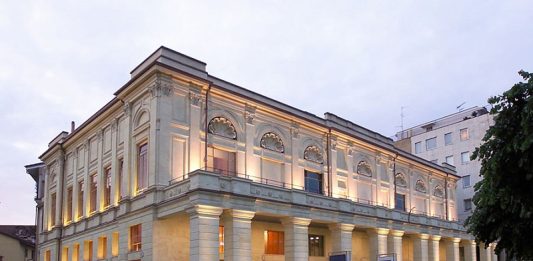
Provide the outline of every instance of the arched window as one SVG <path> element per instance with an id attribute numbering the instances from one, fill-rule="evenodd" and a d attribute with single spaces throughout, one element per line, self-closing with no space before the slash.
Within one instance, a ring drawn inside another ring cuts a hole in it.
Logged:
<path id="1" fill-rule="evenodd" d="M 372 171 L 370 166 L 367 162 L 363 160 L 364 161 L 360 161 L 357 165 L 356 172 L 361 175 L 369 177 L 372 177 Z"/>
<path id="2" fill-rule="evenodd" d="M 402 173 L 397 173 L 395 176 L 395 184 L 398 186 L 403 187 L 407 187 L 407 182 L 404 174 Z"/>
<path id="3" fill-rule="evenodd" d="M 208 132 L 212 134 L 235 140 L 237 138 L 237 134 L 234 125 L 227 119 L 223 117 L 215 117 L 209 122 L 208 127 Z"/>
<path id="4" fill-rule="evenodd" d="M 282 139 L 275 133 L 273 132 L 266 132 L 262 137 L 260 142 L 260 146 L 263 148 L 281 153 L 284 153 L 284 147 Z"/>
<path id="5" fill-rule="evenodd" d="M 323 164 L 323 156 L 321 150 L 317 146 L 311 145 L 307 147 L 304 152 L 304 159 L 311 161 L 316 163 Z"/>
<path id="6" fill-rule="evenodd" d="M 445 194 L 442 186 L 441 185 L 437 185 L 434 189 L 434 196 L 442 198 L 444 198 L 444 194 Z"/>
<path id="7" fill-rule="evenodd" d="M 427 189 L 425 183 L 421 180 L 420 179 L 418 180 L 417 181 L 415 185 L 415 190 L 420 192 L 425 193 L 427 192 Z"/>

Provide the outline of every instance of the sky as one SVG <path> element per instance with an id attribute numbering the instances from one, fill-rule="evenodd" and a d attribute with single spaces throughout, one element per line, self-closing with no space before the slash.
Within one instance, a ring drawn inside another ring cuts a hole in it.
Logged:
<path id="1" fill-rule="evenodd" d="M 347 1 L 197 1 L 34 1 L 2 0 L 0 7 L 0 224 L 33 224 L 35 220 L 35 183 L 25 172 L 24 166 L 38 161 L 51 139 L 63 130 L 70 130 L 70 122 L 75 121 L 79 125 L 111 99 L 113 95 L 130 77 L 129 72 L 157 48 L 162 45 L 206 62 L 210 74 L 319 116 L 330 112 L 390 137 L 401 129 L 401 108 L 404 107 L 403 126 L 407 128 L 457 111 L 457 106 L 464 103 L 463 108 L 487 105 L 487 97 L 500 94 L 522 79 L 516 73 L 521 69 L 533 71 L 533 1 L 507 1 L 477 0 L 465 1 L 401 0 L 389 1 L 369 0 Z"/>

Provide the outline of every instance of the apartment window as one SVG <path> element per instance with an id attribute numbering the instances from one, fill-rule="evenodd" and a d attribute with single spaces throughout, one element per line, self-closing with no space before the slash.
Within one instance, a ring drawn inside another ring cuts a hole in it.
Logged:
<path id="1" fill-rule="evenodd" d="M 106 168 L 104 174 L 104 209 L 110 206 L 111 198 L 111 168 Z"/>
<path id="2" fill-rule="evenodd" d="M 98 240 L 98 259 L 105 259 L 107 255 L 107 237 L 99 237 Z"/>
<path id="3" fill-rule="evenodd" d="M 54 227 L 56 224 L 56 193 L 52 193 L 51 195 L 50 204 L 51 202 L 50 213 L 50 221 L 51 227 Z"/>
<path id="4" fill-rule="evenodd" d="M 93 174 L 90 178 L 90 189 L 89 206 L 90 204 L 89 212 L 92 213 L 96 211 L 97 200 L 98 178 L 97 174 Z"/>
<path id="5" fill-rule="evenodd" d="M 465 129 L 460 129 L 460 140 L 463 141 L 468 140 L 469 138 L 469 133 L 468 128 L 463 128 Z"/>
<path id="6" fill-rule="evenodd" d="M 222 257 L 224 256 L 224 228 L 223 226 L 219 226 L 219 256 Z"/>
<path id="7" fill-rule="evenodd" d="M 236 153 L 218 149 L 211 147 L 208 150 L 208 159 L 207 166 L 210 171 L 216 172 L 225 175 L 233 175 L 236 171 Z"/>
<path id="8" fill-rule="evenodd" d="M 395 208 L 396 210 L 400 210 L 405 211 L 406 207 L 405 206 L 405 195 L 397 193 L 395 195 Z"/>
<path id="9" fill-rule="evenodd" d="M 143 143 L 138 147 L 137 168 L 137 182 L 136 187 L 137 191 L 141 191 L 147 187 L 148 171 L 148 145 L 147 143 Z"/>
<path id="10" fill-rule="evenodd" d="M 266 245 L 265 254 L 274 255 L 284 255 L 284 232 L 278 231 L 266 231 Z"/>
<path id="11" fill-rule="evenodd" d="M 418 154 L 422 152 L 422 146 L 421 142 L 416 142 L 415 145 L 415 154 Z"/>
<path id="12" fill-rule="evenodd" d="M 452 133 L 450 132 L 445 134 L 444 133 L 444 137 L 445 145 L 451 145 L 452 143 Z"/>
<path id="13" fill-rule="evenodd" d="M 67 196 L 66 215 L 65 219 L 67 223 L 72 221 L 73 205 L 73 190 L 72 186 L 71 186 L 67 188 Z"/>
<path id="14" fill-rule="evenodd" d="M 142 235 L 141 228 L 142 230 L 141 224 L 139 224 L 130 227 L 130 251 L 134 252 L 135 251 L 140 251 L 142 247 Z"/>
<path id="15" fill-rule="evenodd" d="M 470 157 L 469 152 L 462 152 L 461 155 L 461 163 L 464 164 L 468 163 L 470 161 Z"/>
<path id="16" fill-rule="evenodd" d="M 322 194 L 322 174 L 305 170 L 305 191 L 320 194 Z"/>
<path id="17" fill-rule="evenodd" d="M 462 177 L 463 183 L 463 187 L 466 188 L 471 186 L 470 175 L 467 175 Z"/>
<path id="18" fill-rule="evenodd" d="M 436 148 L 437 146 L 437 144 L 436 137 L 432 137 L 434 138 L 426 139 L 426 150 L 431 150 Z"/>
<path id="19" fill-rule="evenodd" d="M 446 156 L 445 159 L 445 161 L 447 164 L 454 165 L 454 159 L 453 155 L 449 155 L 451 156 Z"/>
<path id="20" fill-rule="evenodd" d="M 78 184 L 78 189 L 77 212 L 77 217 L 80 218 L 83 216 L 84 200 L 84 183 L 83 181 L 79 181 Z"/>
<path id="21" fill-rule="evenodd" d="M 308 245 L 309 251 L 309 256 L 324 256 L 324 236 L 320 235 L 309 235 L 309 241 Z"/>
<path id="22" fill-rule="evenodd" d="M 122 186 L 123 178 L 123 171 L 124 163 L 123 159 L 120 159 L 118 165 L 119 167 L 118 172 L 119 170 L 118 177 L 118 181 L 116 185 L 119 197 L 120 197 L 121 200 L 125 195 L 124 194 L 124 190 Z"/>
<path id="23" fill-rule="evenodd" d="M 472 200 L 470 197 L 469 199 L 465 199 L 464 202 L 464 210 L 466 211 L 470 211 L 472 208 Z"/>

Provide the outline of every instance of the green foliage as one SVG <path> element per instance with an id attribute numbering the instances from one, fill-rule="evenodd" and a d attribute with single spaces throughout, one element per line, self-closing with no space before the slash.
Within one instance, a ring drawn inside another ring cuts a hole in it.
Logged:
<path id="1" fill-rule="evenodd" d="M 533 97 L 533 74 L 521 71 L 518 73 L 524 78 L 525 82 L 519 82 L 499 96 L 492 97 L 487 101 L 493 106 L 489 113 L 494 116 L 494 125 L 488 130 L 483 139 L 483 144 L 473 152 L 472 159 L 480 159 L 482 181 L 475 185 L 475 194 L 473 200 L 476 208 L 472 216 L 466 220 L 468 231 L 474 235 L 477 241 L 488 243 L 497 242 L 496 252 L 501 252 L 504 248 L 508 254 L 519 259 L 533 260 L 533 244 L 531 240 L 533 236 Z"/>

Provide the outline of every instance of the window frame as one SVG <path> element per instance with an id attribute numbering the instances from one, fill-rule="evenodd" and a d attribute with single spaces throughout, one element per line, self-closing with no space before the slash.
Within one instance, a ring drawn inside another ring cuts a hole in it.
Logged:
<path id="1" fill-rule="evenodd" d="M 471 198 L 466 198 L 468 199 L 464 199 L 463 202 L 464 211 L 471 211 L 473 209 L 473 205 L 472 205 L 473 203 Z M 467 204 L 468 205 L 468 209 L 467 206 Z M 468 204 L 467 203 L 468 201 Z"/>
<path id="2" fill-rule="evenodd" d="M 129 233 L 129 251 L 132 252 L 137 252 L 142 250 L 142 224 L 135 224 L 137 225 L 130 226 Z"/>
<path id="3" fill-rule="evenodd" d="M 77 212 L 76 214 L 78 219 L 83 217 L 84 209 L 84 190 L 85 192 L 84 184 L 84 180 L 79 180 L 77 186 L 78 184 L 78 193 L 77 208 Z"/>
<path id="4" fill-rule="evenodd" d="M 73 186 L 69 186 L 67 189 L 66 198 L 67 196 L 66 205 L 67 203 L 66 210 L 65 221 L 67 224 L 73 221 Z"/>
<path id="5" fill-rule="evenodd" d="M 445 146 L 452 145 L 453 143 L 453 136 L 452 132 L 449 132 L 444 134 L 444 142 Z M 446 138 L 449 137 L 449 139 Z"/>
<path id="6" fill-rule="evenodd" d="M 469 130 L 468 128 L 463 128 L 459 130 L 460 141 L 466 141 L 470 139 Z M 465 137 L 463 137 L 463 134 L 466 133 Z"/>
<path id="7" fill-rule="evenodd" d="M 468 188 L 472 186 L 471 183 L 471 175 L 466 175 L 462 177 L 463 184 L 463 188 Z M 468 180 L 468 184 L 465 184 L 465 180 Z M 467 178 L 469 179 L 466 179 Z"/>
<path id="8" fill-rule="evenodd" d="M 219 147 L 209 146 L 208 149 L 208 157 L 207 164 L 208 170 L 224 175 L 231 176 L 235 176 L 237 168 L 237 156 L 235 151 L 231 151 L 218 148 Z M 226 165 L 226 169 L 222 168 L 217 168 L 216 163 L 217 159 L 224 160 Z M 227 158 L 216 157 L 216 152 L 224 153 Z"/>
<path id="9" fill-rule="evenodd" d="M 429 138 L 425 140 L 426 146 L 426 151 L 428 151 L 433 150 L 437 148 L 437 142 L 436 135 L 435 137 Z M 429 147 L 429 144 L 431 144 L 427 141 L 434 141 L 434 147 Z"/>
<path id="10" fill-rule="evenodd" d="M 422 153 L 422 144 L 420 140 L 419 142 L 415 142 L 414 147 L 415 145 L 414 149 L 415 147 L 415 154 L 418 154 Z"/>
<path id="11" fill-rule="evenodd" d="M 464 151 L 466 152 L 461 152 L 461 164 L 466 164 L 470 162 L 470 155 L 469 151 Z M 467 155 L 467 156 L 466 160 L 463 155 Z"/>
<path id="12" fill-rule="evenodd" d="M 395 193 L 395 206 L 394 208 L 395 210 L 406 211 L 406 195 L 404 194 L 399 193 Z M 397 203 L 400 202 L 397 200 L 401 198 L 402 200 L 402 202 L 403 208 L 399 208 L 399 207 Z"/>
<path id="13" fill-rule="evenodd" d="M 450 165 L 454 166 L 455 165 L 454 162 L 454 155 L 450 155 L 445 157 L 445 162 Z M 449 162 L 448 161 L 449 158 L 451 158 L 451 163 Z"/>
<path id="14" fill-rule="evenodd" d="M 112 171 L 111 167 L 108 167 L 104 169 L 104 177 L 103 182 L 104 180 L 103 195 L 103 208 L 104 210 L 110 207 L 111 203 L 111 199 L 112 175 Z"/>
<path id="15" fill-rule="evenodd" d="M 304 191 L 317 194 L 323 194 L 324 189 L 323 188 L 324 182 L 324 178 L 322 173 L 315 171 L 305 169 L 304 172 Z M 311 181 L 318 181 L 318 191 L 314 190 L 311 189 L 308 185 L 308 180 Z M 315 175 L 319 178 L 317 179 L 315 179 L 309 176 L 313 174 Z"/>
<path id="16" fill-rule="evenodd" d="M 320 257 L 324 257 L 325 255 L 325 243 L 324 238 L 326 238 L 322 235 L 310 234 L 308 236 L 308 255 L 309 257 L 313 256 Z M 315 236 L 318 241 L 319 242 L 313 242 Z M 314 248 L 319 248 L 317 249 L 312 249 Z"/>
<path id="17" fill-rule="evenodd" d="M 265 254 L 268 255 L 284 255 L 284 231 L 266 230 L 265 233 Z M 276 235 L 276 239 L 272 238 L 275 234 Z M 276 242 L 271 242 L 271 241 L 275 241 Z"/>
<path id="18" fill-rule="evenodd" d="M 96 212 L 97 211 L 98 189 L 98 175 L 99 174 L 95 173 L 89 176 L 90 180 L 89 185 L 90 183 L 89 190 L 89 213 L 90 215 Z"/>
<path id="19" fill-rule="evenodd" d="M 148 170 L 148 149 L 149 149 L 147 141 L 141 141 L 137 146 L 137 152 L 136 185 L 136 192 L 139 193 L 146 189 L 148 186 L 148 177 L 149 179 Z"/>

